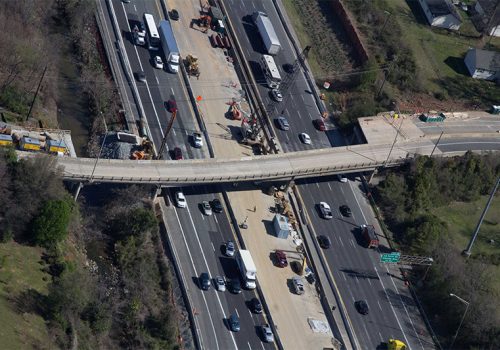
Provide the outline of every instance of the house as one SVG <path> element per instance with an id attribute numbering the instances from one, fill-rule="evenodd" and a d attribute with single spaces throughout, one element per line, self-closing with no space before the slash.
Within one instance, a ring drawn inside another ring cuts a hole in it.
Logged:
<path id="1" fill-rule="evenodd" d="M 418 0 L 419 3 L 430 25 L 433 26 L 453 30 L 459 30 L 462 23 L 461 17 L 457 10 L 453 5 L 450 0 Z"/>
<path id="2" fill-rule="evenodd" d="M 497 0 L 478 0 L 475 5 L 474 8 L 478 18 L 478 20 L 474 22 L 478 31 L 483 32 L 488 35 L 500 37 L 500 2 Z"/>
<path id="3" fill-rule="evenodd" d="M 470 48 L 465 57 L 464 62 L 470 74 L 473 78 L 494 81 L 500 78 L 500 53 L 492 51 L 483 50 L 474 48 Z"/>

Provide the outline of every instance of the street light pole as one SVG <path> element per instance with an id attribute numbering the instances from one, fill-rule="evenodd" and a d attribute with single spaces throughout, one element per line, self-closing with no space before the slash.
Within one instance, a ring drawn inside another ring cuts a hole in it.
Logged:
<path id="1" fill-rule="evenodd" d="M 463 303 L 466 304 L 466 308 L 462 317 L 460 323 L 454 336 L 451 344 L 449 348 L 449 350 L 452 350 L 453 348 L 454 343 L 458 335 L 460 329 L 464 320 L 469 307 L 469 305 L 470 303 L 453 293 L 450 293 L 449 295 L 456 298 Z"/>

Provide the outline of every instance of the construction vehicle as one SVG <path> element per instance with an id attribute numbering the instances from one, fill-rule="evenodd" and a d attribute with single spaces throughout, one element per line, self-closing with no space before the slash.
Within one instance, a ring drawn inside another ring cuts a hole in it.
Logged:
<path id="1" fill-rule="evenodd" d="M 148 139 L 147 138 L 143 138 L 141 145 L 140 144 L 141 149 L 136 150 L 132 152 L 131 157 L 132 160 L 147 160 L 152 159 L 153 151 L 153 146 L 152 142 Z"/>
<path id="2" fill-rule="evenodd" d="M 262 39 L 267 52 L 270 55 L 276 55 L 280 51 L 281 47 L 278 37 L 272 24 L 267 14 L 263 12 L 258 11 L 253 13 L 252 18 L 254 22 L 258 29 L 260 35 Z"/>
<path id="3" fill-rule="evenodd" d="M 198 58 L 196 56 L 192 55 L 188 54 L 190 55 L 187 55 L 184 61 L 187 71 L 188 75 L 194 76 L 198 78 L 199 78 L 200 74 L 198 62 Z"/>
<path id="4" fill-rule="evenodd" d="M 245 287 L 248 289 L 256 289 L 256 266 L 249 251 L 240 249 L 237 253 L 236 260 L 242 277 L 245 282 Z"/>
<path id="5" fill-rule="evenodd" d="M 360 226 L 362 236 L 365 241 L 366 247 L 369 248 L 378 248 L 379 244 L 379 240 L 377 235 L 376 235 L 374 226 L 370 225 L 364 225 L 364 224 Z"/>
<path id="6" fill-rule="evenodd" d="M 178 46 L 174 36 L 172 28 L 170 22 L 166 20 L 160 21 L 159 32 L 162 46 L 165 57 L 165 61 L 167 64 L 168 68 L 171 73 L 176 73 L 179 71 L 179 67 L 180 55 Z"/>
<path id="7" fill-rule="evenodd" d="M 293 291 L 294 289 L 295 294 L 300 295 L 304 294 L 305 290 L 304 289 L 304 285 L 301 278 L 297 276 L 294 276 L 292 279 Z"/>

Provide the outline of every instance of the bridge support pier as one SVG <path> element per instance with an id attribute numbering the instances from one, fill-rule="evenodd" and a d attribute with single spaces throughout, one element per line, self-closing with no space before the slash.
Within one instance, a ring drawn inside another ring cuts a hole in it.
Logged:
<path id="1" fill-rule="evenodd" d="M 373 178 L 378 172 L 377 168 L 375 168 L 371 174 L 368 181 L 368 184 L 370 184 Z"/>
<path id="2" fill-rule="evenodd" d="M 78 184 L 75 191 L 74 197 L 74 201 L 76 202 L 78 198 L 80 192 L 84 185 L 83 186 L 83 182 L 78 182 Z"/>

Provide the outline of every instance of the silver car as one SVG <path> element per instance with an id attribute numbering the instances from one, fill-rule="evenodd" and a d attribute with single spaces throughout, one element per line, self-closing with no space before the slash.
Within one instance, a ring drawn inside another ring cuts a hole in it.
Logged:
<path id="1" fill-rule="evenodd" d="M 281 116 L 276 119 L 278 125 L 280 129 L 286 131 L 290 129 L 290 126 L 288 120 L 284 117 Z"/>
<path id="2" fill-rule="evenodd" d="M 274 342 L 274 336 L 272 331 L 269 325 L 265 324 L 260 327 L 262 335 L 264 341 L 269 343 Z"/>
<path id="3" fill-rule="evenodd" d="M 224 278 L 220 276 L 218 276 L 214 278 L 215 285 L 217 290 L 223 292 L 226 290 L 226 286 Z"/>
<path id="4" fill-rule="evenodd" d="M 212 215 L 212 210 L 210 205 L 208 201 L 203 201 L 201 204 L 203 212 L 205 215 L 210 216 Z"/>
<path id="5" fill-rule="evenodd" d="M 277 102 L 281 102 L 283 101 L 283 97 L 280 91 L 281 90 L 276 89 L 272 89 L 274 90 L 271 90 L 271 95 L 273 99 Z"/>

